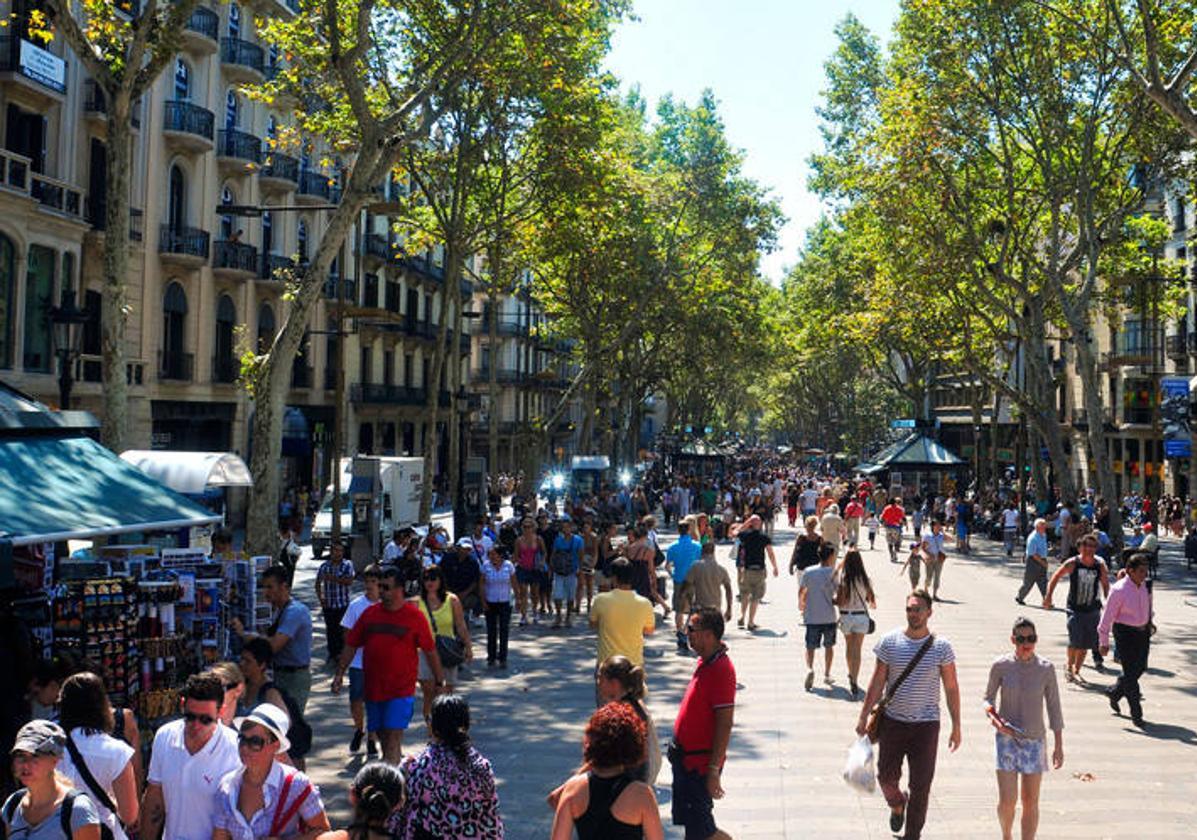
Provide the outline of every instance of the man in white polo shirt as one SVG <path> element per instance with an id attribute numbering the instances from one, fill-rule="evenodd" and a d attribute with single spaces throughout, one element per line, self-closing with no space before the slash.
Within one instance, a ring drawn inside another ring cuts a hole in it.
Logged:
<path id="1" fill-rule="evenodd" d="M 140 836 L 146 838 L 164 837 L 170 840 L 210 840 L 219 804 L 216 795 L 221 777 L 241 766 L 235 731 L 221 724 L 218 715 L 224 696 L 224 687 L 219 677 L 211 672 L 189 676 L 183 690 L 183 718 L 160 727 L 154 739 L 146 789 L 141 806 Z"/>

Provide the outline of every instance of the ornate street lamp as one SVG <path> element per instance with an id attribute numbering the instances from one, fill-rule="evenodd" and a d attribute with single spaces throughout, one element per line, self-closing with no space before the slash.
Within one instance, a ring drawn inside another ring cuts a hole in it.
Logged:
<path id="1" fill-rule="evenodd" d="M 70 398 L 73 381 L 73 361 L 79 355 L 82 336 L 82 328 L 89 318 L 89 314 L 76 306 L 73 291 L 69 287 L 62 290 L 62 301 L 60 306 L 51 308 L 49 314 L 55 351 L 60 364 L 59 393 L 60 410 L 64 411 L 70 409 Z"/>

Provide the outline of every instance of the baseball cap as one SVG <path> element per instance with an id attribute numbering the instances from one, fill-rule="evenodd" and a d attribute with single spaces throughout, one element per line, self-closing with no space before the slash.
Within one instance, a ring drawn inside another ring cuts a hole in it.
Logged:
<path id="1" fill-rule="evenodd" d="M 291 746 L 286 734 L 290 727 L 290 718 L 286 711 L 270 703 L 261 703 L 252 710 L 248 715 L 234 719 L 233 724 L 234 728 L 240 731 L 245 723 L 250 723 L 258 725 L 268 730 L 278 740 L 280 753 L 287 752 Z"/>
<path id="2" fill-rule="evenodd" d="M 64 750 L 66 739 L 66 735 L 63 729 L 57 724 L 51 721 L 38 719 L 31 721 L 22 726 L 17 735 L 10 753 L 23 752 L 33 754 L 61 756 Z"/>

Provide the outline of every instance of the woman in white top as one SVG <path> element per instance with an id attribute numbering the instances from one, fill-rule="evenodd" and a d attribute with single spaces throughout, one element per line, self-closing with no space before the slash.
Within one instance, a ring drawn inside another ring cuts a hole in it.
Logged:
<path id="1" fill-rule="evenodd" d="M 854 699 L 859 695 L 860 689 L 857 682 L 861 664 L 861 654 L 864 637 L 869 631 L 870 618 L 868 610 L 877 608 L 874 591 L 864 566 L 860 552 L 854 549 L 847 552 L 837 574 L 837 584 L 835 603 L 839 610 L 839 625 L 846 638 L 846 659 L 849 672 L 850 690 Z"/>
<path id="2" fill-rule="evenodd" d="M 127 840 L 124 826 L 136 824 L 139 814 L 139 794 L 133 759 L 134 747 L 108 734 L 114 730 L 113 714 L 102 679 L 94 673 L 81 672 L 66 679 L 62 685 L 59 701 L 59 723 L 67 735 L 67 746 L 58 770 L 71 781 L 76 790 L 87 795 L 94 805 L 104 825 L 110 829 L 115 840 Z"/>

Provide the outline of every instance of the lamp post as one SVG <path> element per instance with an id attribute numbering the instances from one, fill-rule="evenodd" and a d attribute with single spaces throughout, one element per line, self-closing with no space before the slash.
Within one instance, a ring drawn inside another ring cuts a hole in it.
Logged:
<path id="1" fill-rule="evenodd" d="M 74 359 L 79 355 L 82 335 L 82 327 L 89 317 L 88 312 L 78 309 L 75 302 L 73 290 L 66 286 L 62 291 L 61 305 L 50 309 L 49 316 L 52 327 L 52 338 L 60 366 L 59 387 L 59 398 L 60 410 L 69 410 L 71 392 L 74 380 L 72 368 Z"/>

